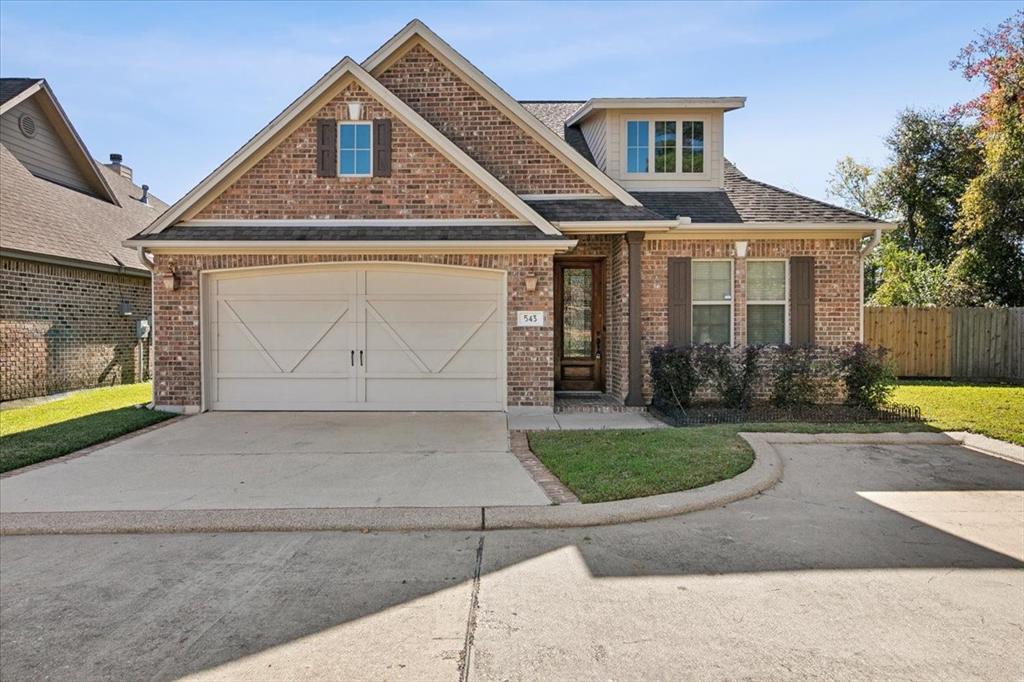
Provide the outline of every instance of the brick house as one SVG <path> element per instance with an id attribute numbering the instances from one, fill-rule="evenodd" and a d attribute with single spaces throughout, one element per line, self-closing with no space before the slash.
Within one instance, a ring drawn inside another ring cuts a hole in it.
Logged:
<path id="1" fill-rule="evenodd" d="M 40 79 L 0 78 L 0 400 L 10 400 L 81 388 L 141 381 L 149 361 L 148 344 L 137 340 L 137 320 L 149 318 L 151 303 L 150 273 L 121 241 L 153 221 L 167 206 L 132 183 L 131 171 L 115 154 L 109 166 L 94 162 L 45 80 Z"/>
<path id="2" fill-rule="evenodd" d="M 863 248 L 876 242 L 884 223 L 749 179 L 723 157 L 724 114 L 745 105 L 744 97 L 596 99 L 585 102 L 517 102 L 419 21 L 413 21 L 361 64 L 346 57 L 180 201 L 126 244 L 144 252 L 154 266 L 156 404 L 171 410 L 551 410 L 558 391 L 596 392 L 630 407 L 649 401 L 648 353 L 655 345 L 671 342 L 850 344 L 861 338 L 861 272 Z"/>

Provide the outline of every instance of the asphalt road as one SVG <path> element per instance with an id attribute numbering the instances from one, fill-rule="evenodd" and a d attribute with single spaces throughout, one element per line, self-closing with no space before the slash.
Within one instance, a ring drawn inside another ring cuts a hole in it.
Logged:
<path id="1" fill-rule="evenodd" d="M 647 523 L 573 530 L 422 533 L 281 533 L 37 536 L 0 538 L 0 677 L 4 680 L 556 680 L 805 679 L 1022 680 L 1024 672 L 1024 466 L 951 446 L 786 446 L 784 480 L 772 490 L 726 507 Z"/>

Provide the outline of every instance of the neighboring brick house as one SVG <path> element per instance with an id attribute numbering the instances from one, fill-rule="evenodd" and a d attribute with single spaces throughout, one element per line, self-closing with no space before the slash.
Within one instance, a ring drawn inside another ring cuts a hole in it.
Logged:
<path id="1" fill-rule="evenodd" d="M 164 409 L 371 410 L 552 410 L 557 391 L 597 391 L 629 406 L 642 406 L 649 399 L 648 356 L 652 347 L 671 342 L 848 344 L 861 339 L 861 268 L 864 249 L 874 244 L 887 224 L 749 179 L 724 158 L 724 114 L 745 104 L 744 98 L 597 99 L 586 102 L 516 102 L 419 21 L 414 21 L 361 64 L 345 58 L 201 183 L 126 245 L 143 248 L 155 265 L 155 402 Z"/>
<path id="2" fill-rule="evenodd" d="M 134 251 L 120 242 L 154 220 L 167 206 L 131 182 L 131 170 L 117 159 L 108 166 L 94 162 L 44 79 L 0 78 L 0 400 L 11 400 L 88 387 L 141 381 L 148 373 L 149 343 L 137 338 L 137 322 L 150 317 L 151 297 L 150 275 Z"/>

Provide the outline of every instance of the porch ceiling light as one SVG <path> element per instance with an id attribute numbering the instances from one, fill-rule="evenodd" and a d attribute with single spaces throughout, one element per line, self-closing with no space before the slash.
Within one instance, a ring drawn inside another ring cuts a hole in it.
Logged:
<path id="1" fill-rule="evenodd" d="M 747 254 L 748 241 L 735 241 L 735 251 L 736 257 L 741 258 L 745 258 Z"/>

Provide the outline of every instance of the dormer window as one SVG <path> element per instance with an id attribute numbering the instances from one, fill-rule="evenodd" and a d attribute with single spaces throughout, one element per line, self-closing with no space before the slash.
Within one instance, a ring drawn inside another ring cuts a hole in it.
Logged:
<path id="1" fill-rule="evenodd" d="M 626 120 L 626 172 L 630 174 L 701 174 L 705 173 L 704 156 L 704 121 L 698 120 Z"/>
<path id="2" fill-rule="evenodd" d="M 649 137 L 650 127 L 648 121 L 627 121 L 627 170 L 631 173 L 647 173 L 649 168 Z"/>

